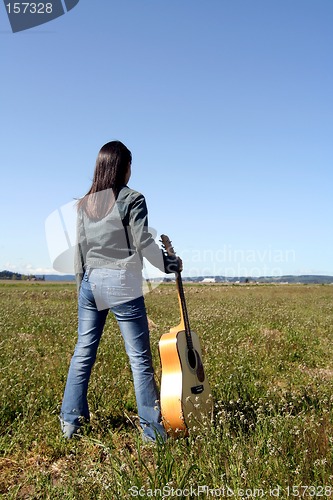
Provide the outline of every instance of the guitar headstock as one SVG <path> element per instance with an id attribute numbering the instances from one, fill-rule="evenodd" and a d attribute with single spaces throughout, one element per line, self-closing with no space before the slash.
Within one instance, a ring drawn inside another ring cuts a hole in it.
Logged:
<path id="1" fill-rule="evenodd" d="M 163 246 L 165 250 L 169 256 L 174 257 L 176 256 L 174 249 L 170 240 L 168 236 L 163 234 L 161 236 L 161 241 Z"/>

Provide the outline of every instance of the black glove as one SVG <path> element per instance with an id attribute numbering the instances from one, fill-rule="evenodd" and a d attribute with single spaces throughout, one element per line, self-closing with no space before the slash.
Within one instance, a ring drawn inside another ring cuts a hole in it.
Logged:
<path id="1" fill-rule="evenodd" d="M 169 256 L 163 253 L 164 265 L 165 269 L 165 273 L 169 274 L 173 273 L 177 273 L 181 272 L 182 268 L 182 261 L 178 257 L 174 256 L 175 257 Z"/>

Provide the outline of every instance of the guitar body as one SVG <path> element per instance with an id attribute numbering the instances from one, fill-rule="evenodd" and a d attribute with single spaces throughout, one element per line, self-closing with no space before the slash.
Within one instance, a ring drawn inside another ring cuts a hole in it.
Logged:
<path id="1" fill-rule="evenodd" d="M 183 432 L 187 435 L 188 429 L 193 428 L 212 414 L 213 408 L 213 403 L 209 383 L 205 376 L 201 359 L 202 357 L 200 344 L 198 336 L 193 332 L 191 332 L 193 347 L 192 352 L 188 349 L 185 331 L 174 328 L 162 336 L 159 343 L 159 348 L 162 368 L 161 389 L 161 410 L 164 426 L 168 432 L 175 434 Z"/>

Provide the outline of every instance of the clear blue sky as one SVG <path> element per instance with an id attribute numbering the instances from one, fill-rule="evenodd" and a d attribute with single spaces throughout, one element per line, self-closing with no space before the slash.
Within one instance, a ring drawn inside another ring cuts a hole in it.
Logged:
<path id="1" fill-rule="evenodd" d="M 332 0 L 167 0 L 101 0 L 97 2 L 82 0 L 72 11 L 47 24 L 16 34 L 11 32 L 4 5 L 0 5 L 1 92 L 0 99 L 1 146 L 0 151 L 1 181 L 0 268 L 25 272 L 48 272 L 52 267 L 45 236 L 45 220 L 55 210 L 88 191 L 98 150 L 108 140 L 121 139 L 133 152 L 132 178 L 129 185 L 145 194 L 150 214 L 150 223 L 159 233 L 168 233 L 184 263 L 184 274 L 260 275 L 265 274 L 333 274 L 332 193 L 333 161 L 333 4 Z"/>

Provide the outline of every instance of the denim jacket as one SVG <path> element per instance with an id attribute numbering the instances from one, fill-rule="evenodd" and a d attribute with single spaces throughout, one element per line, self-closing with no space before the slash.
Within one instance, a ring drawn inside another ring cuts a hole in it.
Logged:
<path id="1" fill-rule="evenodd" d="M 89 218 L 83 209 L 78 209 L 77 222 L 77 238 L 74 264 L 77 287 L 79 289 L 86 268 L 127 268 L 141 274 L 144 257 L 154 266 L 164 272 L 171 273 L 179 271 L 177 258 L 166 255 L 155 242 L 148 228 L 148 214 L 145 197 L 140 193 L 124 185 L 120 191 L 116 201 L 111 210 L 105 217 L 95 220 Z"/>

